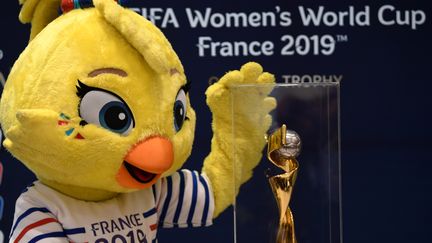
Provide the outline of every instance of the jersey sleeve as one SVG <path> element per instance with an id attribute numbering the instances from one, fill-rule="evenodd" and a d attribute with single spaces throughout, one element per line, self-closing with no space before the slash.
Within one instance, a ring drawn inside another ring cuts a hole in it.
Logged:
<path id="1" fill-rule="evenodd" d="M 14 221 L 11 230 L 9 243 L 32 243 L 36 242 L 41 243 L 67 243 L 69 242 L 61 225 L 57 220 L 53 213 L 45 206 L 32 200 L 30 193 L 23 193 L 18 199 L 16 203 Z"/>
<path id="2" fill-rule="evenodd" d="M 162 179 L 160 182 L 153 186 L 160 226 L 165 228 L 180 227 L 178 228 L 193 227 L 208 226 L 212 224 L 214 205 L 213 195 L 209 181 L 205 174 L 199 174 L 195 171 L 181 170 L 168 177 Z"/>

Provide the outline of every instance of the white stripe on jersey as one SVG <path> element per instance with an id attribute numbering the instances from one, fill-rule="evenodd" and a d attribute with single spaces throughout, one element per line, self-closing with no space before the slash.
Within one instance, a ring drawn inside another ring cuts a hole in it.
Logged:
<path id="1" fill-rule="evenodd" d="M 193 215 L 192 222 L 202 222 L 202 219 L 204 211 L 205 197 L 206 197 L 204 188 L 202 184 L 198 181 L 199 180 L 199 176 L 197 172 L 195 171 L 194 170 L 193 175 L 197 180 L 198 182 L 197 185 L 197 195 L 200 195 L 198 196 L 199 198 L 201 194 L 202 195 L 204 196 L 204 200 L 197 200 L 194 213 Z"/>
<path id="2" fill-rule="evenodd" d="M 187 220 L 189 213 L 191 205 L 191 201 L 190 198 L 183 196 L 183 198 L 178 200 L 182 201 L 178 222 L 177 223 L 179 227 L 187 227 Z M 182 173 L 184 177 L 184 186 L 185 184 L 184 191 L 184 195 L 192 195 L 193 186 L 192 181 L 192 172 L 188 170 L 182 170 L 178 173 Z"/>
<path id="3" fill-rule="evenodd" d="M 173 227 L 181 227 L 181 228 L 190 226 L 195 227 L 204 226 L 208 226 L 212 224 L 212 218 L 214 206 L 213 194 L 207 178 L 205 175 L 199 175 L 196 171 L 192 172 L 188 170 L 182 170 L 169 177 L 163 178 L 160 184 L 161 192 L 158 206 L 159 222 L 160 226 L 168 228 Z"/>
<path id="4" fill-rule="evenodd" d="M 156 208 L 159 208 L 159 206 L 161 195 L 161 184 L 160 180 L 152 186 L 153 194 L 155 198 L 155 202 Z"/>
<path id="5" fill-rule="evenodd" d="M 166 178 L 166 190 L 170 190 L 171 194 L 168 202 L 165 201 L 164 203 L 168 203 L 169 206 L 168 206 L 164 220 L 164 222 L 173 222 L 176 207 L 173 206 L 178 202 L 179 192 L 180 189 L 179 186 L 180 177 L 178 173 L 176 173 L 174 174 L 168 178 Z M 168 189 L 168 187 L 169 186 L 172 188 Z M 167 225 L 168 227 L 173 225 Z M 169 198 L 165 199 L 168 200 L 168 199 Z M 167 182 L 170 181 L 169 183 Z"/>
<path id="6" fill-rule="evenodd" d="M 215 205 L 214 202 L 214 198 L 212 189 L 210 181 L 205 173 L 202 173 L 201 176 L 207 183 L 209 192 L 209 207 L 207 217 L 205 220 L 205 226 L 207 226 L 212 225 L 213 215 Z"/>

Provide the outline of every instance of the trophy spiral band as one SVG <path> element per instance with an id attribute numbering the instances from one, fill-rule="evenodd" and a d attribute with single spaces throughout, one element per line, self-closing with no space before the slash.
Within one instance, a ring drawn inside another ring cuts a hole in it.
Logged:
<path id="1" fill-rule="evenodd" d="M 279 211 L 279 226 L 276 243 L 297 243 L 294 226 L 294 221 L 292 213 L 289 207 L 294 184 L 295 184 L 299 164 L 296 159 L 300 152 L 301 144 L 301 140 L 296 132 L 286 129 L 286 124 L 281 127 L 268 136 L 268 146 L 267 157 L 272 163 L 282 169 L 285 173 L 270 177 L 269 182 L 278 205 Z"/>

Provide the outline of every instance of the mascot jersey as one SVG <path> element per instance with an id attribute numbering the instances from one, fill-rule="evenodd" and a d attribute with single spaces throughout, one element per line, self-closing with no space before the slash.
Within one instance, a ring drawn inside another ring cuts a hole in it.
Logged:
<path id="1" fill-rule="evenodd" d="M 10 242 L 77 242 L 92 242 L 97 243 L 120 242 L 150 243 L 157 242 L 156 237 L 157 227 L 189 227 L 208 226 L 212 224 L 212 217 L 214 208 L 213 195 L 207 177 L 203 174 L 199 175 L 196 171 L 182 170 L 168 177 L 162 178 L 150 188 L 131 193 L 122 194 L 112 199 L 100 202 L 88 202 L 72 198 L 58 192 L 37 181 L 31 186 L 19 197 L 15 213 L 14 222 L 11 232 Z"/>

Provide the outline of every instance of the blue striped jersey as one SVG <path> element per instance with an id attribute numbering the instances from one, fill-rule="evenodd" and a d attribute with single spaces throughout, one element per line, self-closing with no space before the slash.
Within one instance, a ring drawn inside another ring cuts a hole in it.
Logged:
<path id="1" fill-rule="evenodd" d="M 10 236 L 10 242 L 23 242 L 27 243 L 40 242 L 58 243 L 69 242 L 92 242 L 96 243 L 121 242 L 157 242 L 156 236 L 158 227 L 193 227 L 208 226 L 212 224 L 212 218 L 214 207 L 214 201 L 210 183 L 206 176 L 195 171 L 181 170 L 170 176 L 161 179 L 150 188 L 130 193 L 126 193 L 105 201 L 97 202 L 90 202 L 74 199 L 58 192 L 37 181 L 27 189 L 17 200 L 13 225 Z"/>

